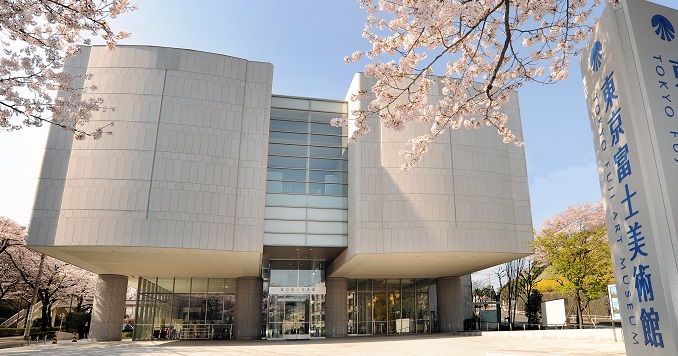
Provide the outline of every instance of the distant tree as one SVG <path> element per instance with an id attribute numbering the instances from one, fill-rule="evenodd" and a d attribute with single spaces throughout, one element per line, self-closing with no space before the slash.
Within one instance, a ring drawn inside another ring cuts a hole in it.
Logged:
<path id="1" fill-rule="evenodd" d="M 135 8 L 128 0 L 12 0 L 0 2 L 0 42 L 3 50 L 0 59 L 0 128 L 9 131 L 17 130 L 24 126 L 40 126 L 44 123 L 56 125 L 73 132 L 77 140 L 90 136 L 96 139 L 101 137 L 108 125 L 87 131 L 81 126 L 89 121 L 94 111 L 110 109 L 103 106 L 103 100 L 99 98 L 81 99 L 81 92 L 96 90 L 94 85 L 79 87 L 71 74 L 62 72 L 65 58 L 73 56 L 81 51 L 80 45 L 90 45 L 90 39 L 82 36 L 101 34 L 109 50 L 113 49 L 119 40 L 129 37 L 129 33 L 123 31 L 113 32 L 108 20 Z M 87 79 L 92 78 L 89 74 L 81 73 Z"/>
<path id="2" fill-rule="evenodd" d="M 494 301 L 496 297 L 497 293 L 491 285 L 486 285 L 482 287 L 475 287 L 473 291 L 474 302 Z"/>
<path id="3" fill-rule="evenodd" d="M 412 167 L 428 149 L 428 145 L 446 129 L 479 128 L 486 125 L 495 127 L 505 142 L 521 143 L 506 125 L 509 116 L 499 110 L 500 106 L 508 101 L 510 92 L 527 83 L 551 84 L 567 78 L 570 58 L 581 53 L 580 43 L 588 38 L 593 24 L 589 17 L 602 0 L 562 1 L 460 0 L 390 0 L 360 0 L 361 5 L 368 13 L 363 36 L 371 42 L 371 48 L 365 52 L 357 51 L 345 58 L 347 62 L 359 61 L 363 54 L 374 61 L 365 67 L 365 75 L 375 78 L 375 83 L 370 89 L 352 94 L 352 100 L 369 97 L 370 103 L 368 108 L 353 111 L 351 140 L 355 140 L 370 131 L 367 119 L 376 119 L 386 128 L 403 131 L 411 124 L 419 122 L 430 126 L 430 132 L 408 140 L 409 149 L 400 151 L 405 160 L 401 168 L 406 170 Z M 433 90 L 436 83 L 435 91 L 443 96 L 436 102 L 430 102 L 428 96 Z M 346 125 L 347 119 L 334 119 L 333 125 Z"/>
<path id="4" fill-rule="evenodd" d="M 568 208 L 554 217 L 544 222 L 544 228 L 538 232 L 534 241 L 535 257 L 547 264 L 552 268 L 558 282 L 561 286 L 560 291 L 565 295 L 573 296 L 577 309 L 577 317 L 579 328 L 583 327 L 583 314 L 591 300 L 598 298 L 606 292 L 608 286 L 613 280 L 612 263 L 602 204 L 585 204 Z"/>
<path id="5" fill-rule="evenodd" d="M 519 291 L 518 296 L 523 302 L 526 307 L 526 310 L 534 292 L 537 291 L 537 284 L 541 281 L 541 277 L 547 266 L 547 265 L 540 261 L 536 261 L 533 256 L 525 258 L 524 267 L 519 277 L 520 290 Z M 539 308 L 540 306 L 541 300 L 539 303 Z"/>
<path id="6" fill-rule="evenodd" d="M 525 266 L 525 258 L 520 258 L 506 263 L 498 267 L 495 273 L 499 279 L 500 287 L 499 291 L 501 298 L 507 305 L 509 327 L 512 329 L 515 321 L 515 317 L 517 309 L 517 302 L 521 289 L 521 276 L 523 273 Z M 502 283 L 506 278 L 506 284 Z"/>
<path id="7" fill-rule="evenodd" d="M 525 304 L 525 314 L 528 320 L 528 324 L 539 324 L 541 321 L 541 305 L 543 297 L 541 293 L 537 290 L 533 289 L 529 295 Z"/>

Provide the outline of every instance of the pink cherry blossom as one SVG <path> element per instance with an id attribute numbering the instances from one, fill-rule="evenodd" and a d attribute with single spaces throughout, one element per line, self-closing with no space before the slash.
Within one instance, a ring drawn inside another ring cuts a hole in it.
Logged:
<path id="1" fill-rule="evenodd" d="M 385 127 L 400 131 L 415 123 L 424 123 L 431 126 L 431 134 L 417 137 L 408 142 L 409 149 L 400 150 L 405 159 L 402 169 L 406 170 L 413 166 L 426 151 L 425 147 L 447 128 L 457 129 L 461 127 L 476 129 L 485 125 L 495 127 L 505 143 L 512 142 L 520 146 L 523 142 L 509 130 L 509 117 L 497 110 L 508 101 L 510 91 L 516 90 L 526 83 L 551 84 L 567 78 L 570 58 L 579 54 L 582 41 L 586 40 L 593 29 L 589 17 L 601 0 L 558 1 L 554 0 L 445 0 L 359 0 L 361 6 L 368 14 L 363 34 L 372 47 L 362 53 L 374 61 L 366 65 L 365 74 L 376 79 L 368 95 L 362 93 L 352 96 L 352 100 L 367 99 L 370 103 L 366 110 L 352 112 L 351 140 L 355 140 L 370 131 L 368 121 L 376 118 Z M 435 81 L 441 84 L 443 97 L 434 102 L 429 102 L 428 95 Z M 361 51 L 345 58 L 348 63 L 361 60 Z M 349 123 L 336 120 L 336 125 Z"/>
<path id="2" fill-rule="evenodd" d="M 0 1 L 0 43 L 3 51 L 0 60 L 0 129 L 11 131 L 27 126 L 40 126 L 45 123 L 56 125 L 74 133 L 76 140 L 90 136 L 97 140 L 105 133 L 110 125 L 88 130 L 82 126 L 90 120 L 93 111 L 112 109 L 105 106 L 100 98 L 82 99 L 81 93 L 96 90 L 96 86 L 91 83 L 91 75 L 86 73 L 77 74 L 84 79 L 85 86 L 76 86 L 76 77 L 62 71 L 65 58 L 78 54 L 82 49 L 81 45 L 88 45 L 91 40 L 84 35 L 100 35 L 106 42 L 107 49 L 113 49 L 119 40 L 129 37 L 130 33 L 123 31 L 114 32 L 107 20 L 137 8 L 128 0 L 16 0 L 12 1 Z"/>

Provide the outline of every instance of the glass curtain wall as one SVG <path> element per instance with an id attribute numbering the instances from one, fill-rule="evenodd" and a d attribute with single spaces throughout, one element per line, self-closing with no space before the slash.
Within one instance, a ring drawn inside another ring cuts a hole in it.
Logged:
<path id="1" fill-rule="evenodd" d="M 430 333 L 431 329 L 429 301 L 429 279 L 360 279 L 358 280 L 349 280 L 347 297 L 348 309 L 348 333 L 373 335 L 386 334 L 419 333 Z"/>
<path id="2" fill-rule="evenodd" d="M 235 298 L 235 279 L 209 278 L 139 278 L 137 310 L 135 319 L 136 323 L 133 339 L 138 340 L 165 339 L 231 339 Z"/>
<path id="3" fill-rule="evenodd" d="M 346 117 L 348 103 L 344 102 L 299 98 L 272 96 L 270 123 L 264 244 L 271 246 L 346 246 L 347 234 L 347 144 L 346 131 L 342 128 L 330 126 L 330 120 L 336 117 Z"/>

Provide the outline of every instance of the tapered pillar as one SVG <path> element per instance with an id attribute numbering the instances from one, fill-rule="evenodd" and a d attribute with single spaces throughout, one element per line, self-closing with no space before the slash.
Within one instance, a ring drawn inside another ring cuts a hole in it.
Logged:
<path id="1" fill-rule="evenodd" d="M 325 336 L 329 338 L 334 337 L 347 337 L 347 331 L 348 312 L 347 303 L 347 290 L 348 280 L 345 278 L 328 278 L 325 283 L 326 287 L 325 312 L 325 325 L 326 327 Z"/>
<path id="2" fill-rule="evenodd" d="M 262 315 L 262 303 L 263 281 L 261 277 L 241 277 L 236 279 L 235 311 L 234 312 L 234 335 L 235 339 L 242 340 L 261 339 Z"/>
<path id="3" fill-rule="evenodd" d="M 466 275 L 461 277 L 441 277 L 436 280 L 438 321 L 439 329 L 440 332 L 446 332 L 463 330 L 463 320 L 471 316 L 472 312 L 472 306 L 466 306 L 467 299 L 470 299 L 470 275 Z"/>
<path id="4" fill-rule="evenodd" d="M 120 275 L 99 275 L 96 286 L 92 310 L 91 323 L 89 338 L 96 341 L 120 341 L 122 338 L 122 324 L 124 317 L 128 277 Z"/>

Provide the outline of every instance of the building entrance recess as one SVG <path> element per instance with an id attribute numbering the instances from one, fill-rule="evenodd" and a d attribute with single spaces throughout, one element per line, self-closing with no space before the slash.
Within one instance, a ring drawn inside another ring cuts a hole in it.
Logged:
<path id="1" fill-rule="evenodd" d="M 270 265 L 270 278 L 268 290 L 266 321 L 266 339 L 304 339 L 325 337 L 325 296 L 324 273 L 325 261 L 273 260 Z"/>

